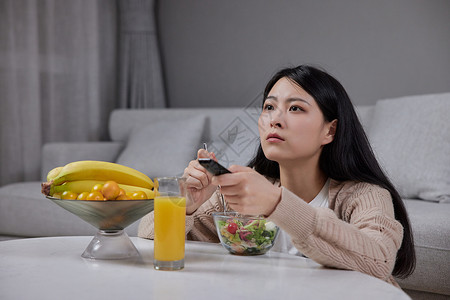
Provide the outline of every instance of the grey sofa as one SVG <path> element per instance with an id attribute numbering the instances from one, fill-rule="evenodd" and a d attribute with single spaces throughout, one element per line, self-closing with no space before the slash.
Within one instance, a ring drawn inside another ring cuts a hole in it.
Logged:
<path id="1" fill-rule="evenodd" d="M 450 128 L 447 120 L 450 113 L 450 94 L 439 94 L 384 100 L 380 100 L 373 106 L 357 107 L 357 111 L 377 155 L 401 193 L 410 216 L 415 237 L 417 256 L 417 268 L 413 275 L 398 282 L 415 299 L 437 299 L 450 297 Z M 254 107 L 239 108 L 210 108 L 131 110 L 116 110 L 112 112 L 109 124 L 111 142 L 73 143 L 57 143 L 47 144 L 43 147 L 42 168 L 42 181 L 50 169 L 72 161 L 89 159 L 116 162 L 138 169 L 151 177 L 180 175 L 189 161 L 196 157 L 196 152 L 204 142 L 208 142 L 209 150 L 215 152 L 218 158 L 224 165 L 237 164 L 246 164 L 256 150 L 258 138 L 257 121 L 259 109 Z M 48 200 L 40 192 L 40 181 L 15 183 L 0 187 L 0 235 L 3 240 L 16 238 L 70 235 L 94 235 L 96 229 Z M 125 229 L 130 236 L 136 236 L 138 221 Z"/>

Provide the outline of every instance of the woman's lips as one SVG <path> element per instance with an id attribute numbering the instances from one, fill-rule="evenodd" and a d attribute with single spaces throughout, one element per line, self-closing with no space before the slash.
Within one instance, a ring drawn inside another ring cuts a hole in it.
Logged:
<path id="1" fill-rule="evenodd" d="M 270 142 L 281 142 L 285 140 L 279 136 L 279 135 L 275 133 L 272 133 L 267 136 L 266 140 Z"/>

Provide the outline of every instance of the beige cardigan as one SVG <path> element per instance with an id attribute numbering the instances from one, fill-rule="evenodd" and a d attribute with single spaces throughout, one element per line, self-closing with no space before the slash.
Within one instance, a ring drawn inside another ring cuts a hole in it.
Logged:
<path id="1" fill-rule="evenodd" d="M 282 186 L 282 198 L 269 218 L 291 236 L 292 242 L 298 250 L 311 259 L 325 266 L 334 268 L 354 270 L 371 275 L 399 287 L 391 274 L 395 264 L 397 252 L 401 245 L 403 236 L 403 226 L 395 219 L 391 194 L 385 189 L 368 183 L 342 182 L 331 180 L 329 191 L 329 208 L 318 208 L 310 206 L 303 200 Z M 215 194 L 191 215 L 186 216 L 186 232 L 188 240 L 194 240 L 210 242 L 219 242 L 217 234 L 211 213 L 223 210 L 223 206 Z M 139 224 L 138 237 L 153 239 L 154 235 L 153 224 L 153 212 L 143 218 Z"/>

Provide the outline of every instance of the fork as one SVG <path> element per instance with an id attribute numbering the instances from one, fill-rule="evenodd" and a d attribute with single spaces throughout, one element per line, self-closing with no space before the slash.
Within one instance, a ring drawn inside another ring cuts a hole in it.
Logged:
<path id="1" fill-rule="evenodd" d="M 221 187 L 219 184 L 218 187 L 216 191 L 217 194 L 221 200 L 223 207 L 223 211 L 225 214 L 226 210 L 226 205 L 223 194 L 221 192 Z M 203 143 L 203 146 L 204 150 L 208 151 L 207 143 Z"/>

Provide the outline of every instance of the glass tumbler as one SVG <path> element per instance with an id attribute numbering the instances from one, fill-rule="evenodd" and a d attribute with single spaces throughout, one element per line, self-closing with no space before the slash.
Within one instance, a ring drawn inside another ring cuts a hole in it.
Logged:
<path id="1" fill-rule="evenodd" d="M 186 182 L 185 178 L 173 177 L 156 178 L 156 184 L 158 187 L 158 192 L 155 196 L 154 203 L 154 229 L 155 233 L 154 240 L 154 268 L 158 270 L 179 270 L 184 268 L 185 246 L 185 227 L 186 205 Z"/>

